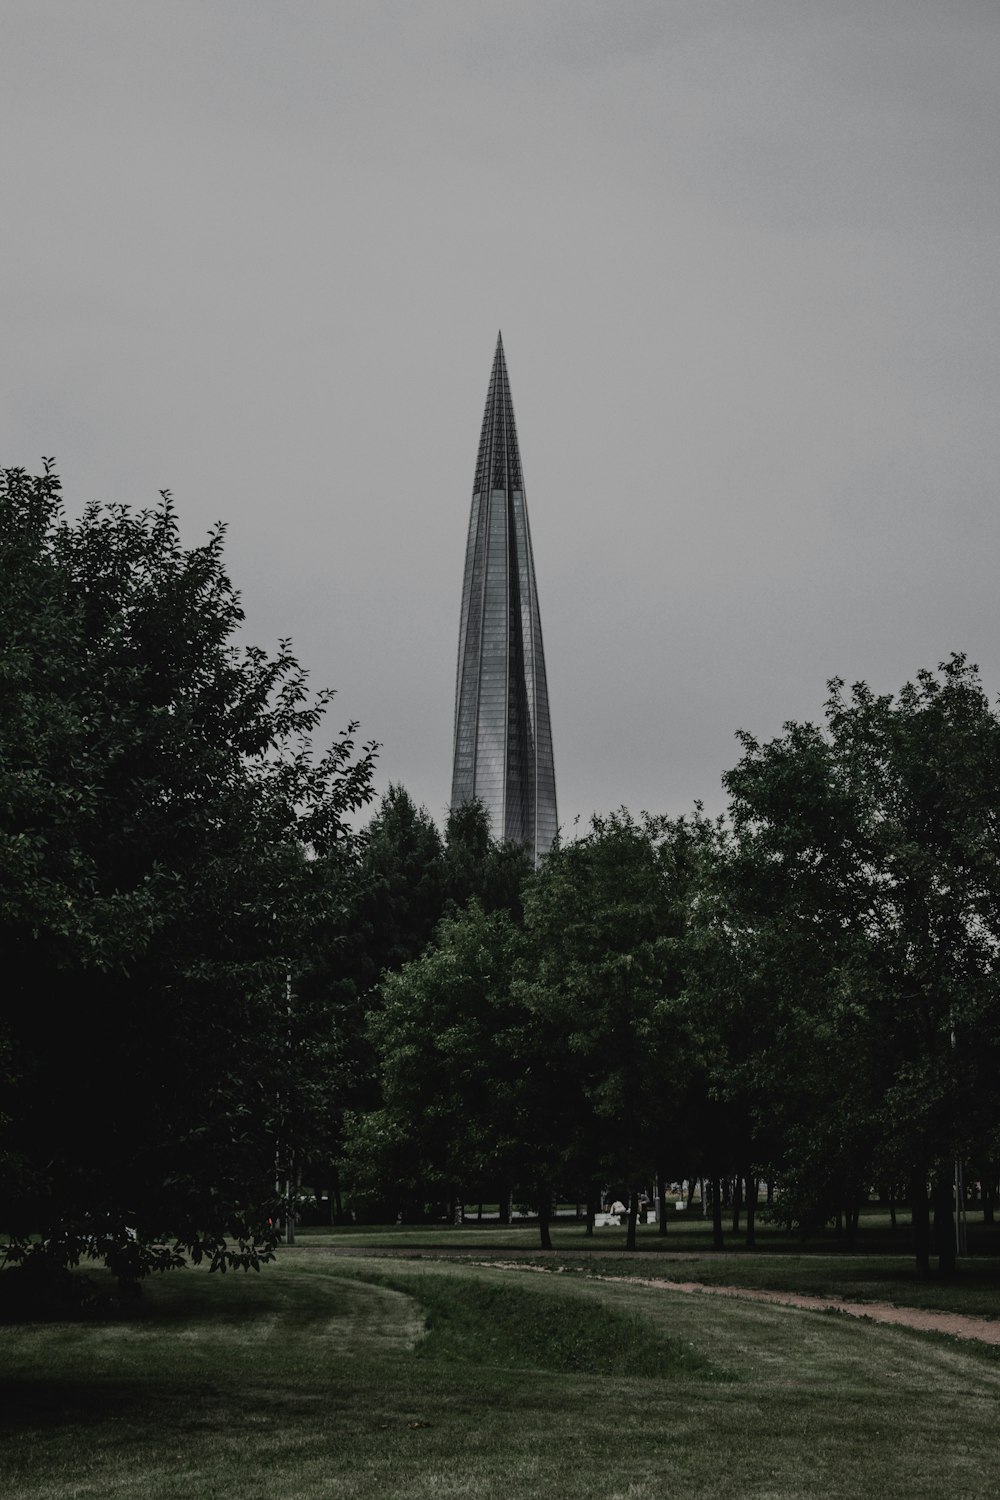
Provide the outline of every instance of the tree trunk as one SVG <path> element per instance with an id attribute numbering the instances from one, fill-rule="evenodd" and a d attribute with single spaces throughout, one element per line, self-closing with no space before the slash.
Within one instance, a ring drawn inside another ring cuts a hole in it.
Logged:
<path id="1" fill-rule="evenodd" d="M 746 1234 L 745 1243 L 747 1248 L 753 1248 L 755 1244 L 755 1215 L 758 1193 L 758 1184 L 756 1174 L 756 1168 L 747 1168 L 746 1177 L 747 1196 L 746 1201 Z"/>
<path id="2" fill-rule="evenodd" d="M 723 1229 L 723 1217 L 722 1185 L 720 1178 L 714 1176 L 711 1180 L 712 1213 L 713 1229 L 713 1248 L 722 1251 L 725 1247 Z"/>
<path id="3" fill-rule="evenodd" d="M 596 1213 L 600 1211 L 600 1188 L 592 1184 L 588 1190 L 586 1210 L 586 1235 L 591 1238 L 594 1233 Z"/>
<path id="4" fill-rule="evenodd" d="M 888 1185 L 888 1203 L 890 1219 L 890 1230 L 892 1234 L 896 1233 L 897 1227 L 896 1204 L 895 1198 L 896 1190 L 896 1185 L 894 1181 Z"/>
<path id="5" fill-rule="evenodd" d="M 634 1188 L 630 1191 L 629 1202 L 629 1208 L 627 1226 L 626 1251 L 636 1251 L 636 1228 L 639 1200 L 638 1190 Z"/>
<path id="6" fill-rule="evenodd" d="M 956 1269 L 955 1226 L 953 1208 L 953 1182 L 950 1174 L 946 1168 L 942 1168 L 937 1175 L 934 1185 L 934 1238 L 938 1259 L 938 1270 L 941 1275 L 952 1275 Z"/>
<path id="7" fill-rule="evenodd" d="M 995 1222 L 995 1192 L 996 1186 L 994 1170 L 991 1166 L 983 1175 L 982 1180 L 983 1223 L 991 1225 Z"/>
<path id="8" fill-rule="evenodd" d="M 293 1245 L 295 1241 L 296 1203 L 296 1193 L 297 1187 L 301 1180 L 301 1167 L 294 1167 L 290 1158 L 285 1183 L 285 1200 L 284 1241 L 286 1245 Z"/>
<path id="9" fill-rule="evenodd" d="M 855 1199 L 848 1203 L 845 1216 L 846 1234 L 846 1242 L 848 1249 L 854 1250 L 860 1210 L 859 1202 Z"/>
<path id="10" fill-rule="evenodd" d="M 502 1183 L 499 1190 L 499 1225 L 510 1225 L 512 1216 L 512 1192 L 510 1186 Z"/>
<path id="11" fill-rule="evenodd" d="M 668 1228 L 667 1223 L 666 1181 L 663 1169 L 659 1168 L 656 1175 L 656 1187 L 658 1211 L 658 1223 L 657 1232 L 660 1237 L 666 1236 Z"/>
<path id="12" fill-rule="evenodd" d="M 910 1187 L 912 1227 L 916 1267 L 919 1274 L 928 1276 L 930 1268 L 930 1227 L 925 1172 L 914 1172 Z"/>
<path id="13" fill-rule="evenodd" d="M 541 1250 L 553 1250 L 550 1232 L 550 1225 L 552 1194 L 549 1184 L 539 1186 L 537 1197 Z"/>
<path id="14" fill-rule="evenodd" d="M 732 1231 L 734 1235 L 739 1233 L 743 1196 L 743 1179 L 738 1174 L 734 1180 L 732 1198 L 733 1213 L 732 1220 Z"/>

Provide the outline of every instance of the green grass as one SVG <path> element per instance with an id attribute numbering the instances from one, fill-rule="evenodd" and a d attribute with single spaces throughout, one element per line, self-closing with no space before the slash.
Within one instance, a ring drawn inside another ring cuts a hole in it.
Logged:
<path id="1" fill-rule="evenodd" d="M 517 1249 L 538 1249 L 538 1226 L 527 1221 L 504 1227 L 495 1222 L 479 1222 L 473 1217 L 463 1225 L 312 1226 L 298 1230 L 300 1244 L 363 1248 L 484 1250 Z M 734 1257 L 761 1253 L 797 1256 L 805 1254 L 888 1254 L 905 1258 L 911 1254 L 909 1215 L 902 1210 L 897 1213 L 897 1229 L 893 1232 L 888 1211 L 872 1205 L 862 1213 L 856 1243 L 852 1248 L 829 1227 L 804 1243 L 800 1236 L 758 1217 L 755 1250 L 746 1250 L 743 1234 L 733 1234 L 726 1216 L 725 1253 Z M 666 1237 L 660 1237 L 656 1224 L 637 1226 L 637 1253 L 657 1254 L 665 1252 L 713 1253 L 711 1223 L 697 1211 L 670 1216 Z M 557 1251 L 624 1251 L 626 1230 L 618 1225 L 599 1228 L 589 1237 L 582 1222 L 566 1216 L 552 1223 L 552 1238 Z M 969 1247 L 974 1256 L 1000 1256 L 1000 1224 L 983 1225 L 978 1211 L 968 1225 Z"/>
<path id="2" fill-rule="evenodd" d="M 874 1208 L 864 1216 L 857 1250 L 851 1253 L 836 1244 L 832 1234 L 807 1245 L 779 1230 L 766 1230 L 755 1252 L 733 1242 L 722 1255 L 712 1251 L 710 1232 L 700 1218 L 678 1218 L 664 1238 L 657 1235 L 655 1226 L 642 1226 L 635 1254 L 626 1253 L 624 1230 L 609 1227 L 587 1237 L 582 1226 L 565 1220 L 553 1230 L 554 1255 L 539 1251 L 536 1229 L 526 1226 L 401 1226 L 388 1228 L 312 1229 L 299 1233 L 303 1250 L 392 1253 L 393 1257 L 495 1259 L 515 1256 L 547 1269 L 556 1264 L 602 1276 L 639 1276 L 805 1293 L 846 1300 L 874 1301 L 1000 1318 L 1000 1239 L 983 1238 L 998 1253 L 962 1258 L 954 1279 L 918 1278 L 911 1255 L 903 1250 L 907 1226 L 902 1223 L 895 1248 L 874 1250 L 872 1246 L 892 1246 L 888 1215 Z M 981 1237 L 991 1234 L 979 1226 Z"/>
<path id="3" fill-rule="evenodd" d="M 649 1325 L 636 1311 L 610 1305 L 588 1288 L 554 1286 L 548 1277 L 456 1273 L 453 1269 L 437 1275 L 422 1275 L 418 1295 L 426 1318 L 426 1336 L 415 1349 L 421 1359 L 462 1359 L 474 1364 L 565 1373 L 601 1371 L 610 1376 L 638 1376 L 662 1380 L 680 1375 L 713 1378 L 719 1374 L 695 1348 L 667 1336 L 662 1328 Z M 412 1273 L 409 1281 L 380 1275 L 380 1284 L 413 1289 Z"/>
<path id="4" fill-rule="evenodd" d="M 712 1259 L 679 1256 L 668 1259 L 650 1256 L 595 1260 L 584 1257 L 561 1257 L 569 1269 L 602 1276 L 638 1276 L 661 1279 L 801 1293 L 839 1300 L 887 1302 L 902 1306 L 962 1313 L 977 1317 L 1000 1318 L 1000 1258 L 961 1261 L 955 1278 L 916 1278 L 911 1260 L 902 1257 L 868 1256 L 747 1256 Z"/>
<path id="5" fill-rule="evenodd" d="M 272 1496 L 418 1500 L 442 1497 L 634 1500 L 638 1497 L 744 1495 L 763 1500 L 852 1500 L 869 1494 L 935 1500 L 942 1488 L 975 1499 L 994 1495 L 1000 1360 L 981 1347 L 829 1315 L 674 1294 L 578 1276 L 495 1270 L 457 1261 L 338 1258 L 296 1248 L 258 1276 L 218 1278 L 190 1269 L 149 1284 L 138 1313 L 124 1320 L 6 1326 L 0 1397 L 0 1481 L 5 1500 L 107 1497 L 111 1500 L 249 1500 Z"/>

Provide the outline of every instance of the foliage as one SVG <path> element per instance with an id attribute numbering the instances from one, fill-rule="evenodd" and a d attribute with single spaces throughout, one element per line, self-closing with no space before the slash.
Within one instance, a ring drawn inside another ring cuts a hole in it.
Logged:
<path id="1" fill-rule="evenodd" d="M 447 904 L 452 911 L 460 910 L 475 899 L 486 912 L 505 910 L 520 922 L 522 914 L 522 889 L 532 873 L 531 857 L 524 846 L 494 837 L 491 833 L 489 815 L 481 800 L 472 799 L 450 810 L 445 830 L 444 869 Z"/>
<path id="2" fill-rule="evenodd" d="M 1000 726 L 971 665 L 955 655 L 935 673 L 923 671 L 895 697 L 876 695 L 862 682 L 846 697 L 841 681 L 831 683 L 825 726 L 788 724 L 782 737 L 764 746 L 744 735 L 744 757 L 728 777 L 738 849 L 730 869 L 732 909 L 756 994 L 768 991 L 773 1035 L 757 1052 L 759 1110 L 778 1111 L 781 1167 L 813 1192 L 820 1219 L 861 1190 L 877 1170 L 909 1178 L 918 1199 L 930 1173 L 944 1185 L 938 1202 L 949 1215 L 951 1162 L 961 1154 L 985 1160 L 995 1148 L 1000 1007 L 995 977 L 1000 941 Z"/>
<path id="3" fill-rule="evenodd" d="M 464 1184 L 466 1191 L 523 1179 L 525 1171 L 534 1171 L 542 1137 L 535 1111 L 548 1097 L 537 1076 L 545 1070 L 543 1047 L 513 989 L 514 966 L 521 937 L 506 912 L 485 913 L 475 901 L 461 913 L 443 920 L 434 940 L 425 953 L 383 982 L 381 1007 L 371 1012 L 368 1026 L 379 1064 L 383 1105 L 359 1121 L 352 1149 L 354 1177 L 382 1183 L 404 1198 L 425 1191 L 448 1197 Z"/>
<path id="4" fill-rule="evenodd" d="M 693 1066 L 689 1020 L 683 1002 L 689 958 L 695 883 L 714 831 L 698 814 L 690 820 L 643 817 L 638 822 L 624 809 L 608 818 L 594 818 L 587 836 L 555 848 L 527 894 L 525 923 L 530 955 L 523 982 L 529 1003 L 559 1039 L 562 1087 L 569 1095 L 563 1114 L 572 1121 L 571 1156 L 584 1183 L 620 1180 L 628 1189 L 649 1176 L 670 1149 L 670 1135 L 678 1133 L 686 1080 Z"/>
<path id="5" fill-rule="evenodd" d="M 0 659 L 0 918 L 8 980 L 3 1209 L 15 1256 L 26 1254 L 31 1233 L 42 1237 L 33 1253 L 59 1265 L 97 1254 L 126 1282 L 190 1256 L 220 1267 L 257 1264 L 269 1241 L 267 1206 L 277 1135 L 288 1126 L 290 1092 L 316 1086 L 329 1039 L 315 1014 L 296 1033 L 288 998 L 332 909 L 329 859 L 350 840 L 349 816 L 369 797 L 373 746 L 355 755 L 353 728 L 316 756 L 310 742 L 332 695 L 309 698 L 305 673 L 284 641 L 274 656 L 231 642 L 244 614 L 222 564 L 223 527 L 194 549 L 184 549 L 170 496 L 151 512 L 91 505 L 74 525 L 62 517 L 57 478 L 48 470 L 39 478 L 11 469 L 0 480 L 0 591 L 5 601 Z"/>

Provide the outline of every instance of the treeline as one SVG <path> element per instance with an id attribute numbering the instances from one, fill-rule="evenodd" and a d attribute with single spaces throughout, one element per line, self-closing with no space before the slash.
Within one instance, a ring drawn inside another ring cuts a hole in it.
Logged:
<path id="1" fill-rule="evenodd" d="M 933 1214 L 947 1265 L 955 1160 L 991 1193 L 1000 1162 L 998 1038 L 1000 727 L 973 668 L 958 656 L 891 698 L 834 683 L 822 726 L 792 725 L 765 746 L 744 737 L 742 760 L 727 777 L 729 816 L 633 817 L 624 810 L 555 848 L 536 873 L 522 850 L 495 842 L 477 805 L 456 809 L 442 831 L 396 787 L 359 833 L 359 813 L 372 799 L 373 745 L 356 746 L 354 726 L 314 752 L 330 694 L 313 694 L 287 642 L 274 655 L 236 643 L 243 610 L 222 564 L 223 528 L 186 550 L 169 496 L 148 513 L 93 505 L 73 524 L 62 515 L 57 477 L 7 470 L 0 479 L 0 921 L 5 977 L 0 1036 L 0 1227 L 8 1255 L 42 1277 L 96 1254 L 127 1284 L 190 1256 L 221 1268 L 260 1264 L 301 1182 L 391 1216 L 457 1197 L 535 1204 L 544 1233 L 553 1193 L 595 1203 L 601 1186 L 693 1177 L 776 1182 L 778 1210 L 805 1230 L 840 1212 L 849 1228 L 872 1184 L 892 1184 L 912 1202 L 918 1260 L 928 1265 Z"/>
<path id="2" fill-rule="evenodd" d="M 381 1106 L 355 1122 L 349 1146 L 358 1180 L 391 1189 L 403 1211 L 434 1183 L 440 1196 L 500 1200 L 511 1191 L 537 1206 L 544 1236 L 552 1193 L 595 1204 L 601 1184 L 663 1183 L 699 1174 L 714 1184 L 715 1234 L 721 1244 L 722 1181 L 746 1183 L 750 1234 L 758 1179 L 777 1184 L 776 1212 L 805 1233 L 838 1216 L 849 1239 L 873 1187 L 910 1202 L 917 1265 L 926 1270 L 934 1248 L 944 1270 L 954 1264 L 955 1162 L 982 1187 L 989 1216 L 1000 1165 L 1000 725 L 973 667 L 958 655 L 891 697 L 833 681 L 822 725 L 792 724 L 767 745 L 742 735 L 743 758 L 724 779 L 731 800 L 727 818 L 632 816 L 625 809 L 557 848 L 521 888 L 519 910 L 485 910 L 476 902 L 441 924 L 426 952 L 383 981 L 368 1023 L 382 1095 Z M 632 1191 L 630 1239 L 638 1204 Z"/>

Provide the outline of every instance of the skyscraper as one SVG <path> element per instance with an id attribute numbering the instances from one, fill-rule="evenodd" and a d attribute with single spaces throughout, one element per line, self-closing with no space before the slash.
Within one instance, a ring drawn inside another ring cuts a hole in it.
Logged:
<path id="1" fill-rule="evenodd" d="M 458 654 L 452 795 L 453 809 L 475 796 L 487 807 L 494 835 L 526 844 L 536 860 L 549 850 L 557 830 L 556 794 L 548 698 L 536 584 L 520 457 L 502 338 L 498 337 L 482 427 L 473 489 L 464 574 Z"/>

